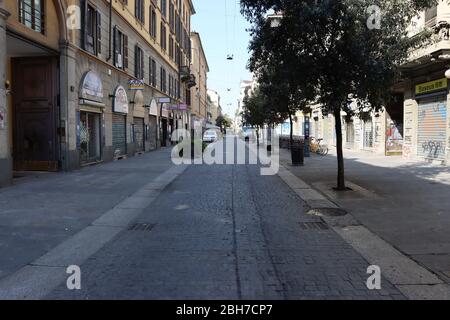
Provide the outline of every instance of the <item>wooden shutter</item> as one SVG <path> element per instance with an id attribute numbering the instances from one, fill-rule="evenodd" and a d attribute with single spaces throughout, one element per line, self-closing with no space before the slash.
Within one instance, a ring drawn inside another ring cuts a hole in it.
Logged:
<path id="1" fill-rule="evenodd" d="M 96 12 L 97 18 L 96 17 L 97 23 L 97 54 L 101 54 L 101 42 L 102 38 L 101 25 L 101 15 L 99 11 Z"/>
<path id="2" fill-rule="evenodd" d="M 87 50 L 87 26 L 88 18 L 87 20 L 88 14 L 88 1 L 86 0 L 81 0 L 80 5 L 81 3 L 82 17 L 82 27 L 81 40 L 82 46 L 84 50 Z"/>
<path id="3" fill-rule="evenodd" d="M 144 78 L 144 52 L 145 51 L 141 50 L 140 59 L 140 80 L 143 80 Z"/>
<path id="4" fill-rule="evenodd" d="M 140 68 L 139 64 L 140 64 L 139 52 L 139 48 L 137 44 L 136 44 L 134 48 L 134 62 L 135 70 L 134 74 L 136 78 L 139 78 L 139 72 Z"/>
<path id="5" fill-rule="evenodd" d="M 117 66 L 118 61 L 118 57 L 120 50 L 118 44 L 119 44 L 118 37 L 118 31 L 116 25 L 113 29 L 113 44 L 114 62 L 114 66 L 118 67 Z"/>
<path id="6" fill-rule="evenodd" d="M 126 69 L 128 68 L 128 36 L 124 34 L 123 35 L 123 68 Z"/>

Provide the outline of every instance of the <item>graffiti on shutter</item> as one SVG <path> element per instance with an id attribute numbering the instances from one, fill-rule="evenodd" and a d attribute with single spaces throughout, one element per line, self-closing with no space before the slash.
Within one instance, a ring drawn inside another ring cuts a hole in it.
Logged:
<path id="1" fill-rule="evenodd" d="M 445 147 L 446 139 L 446 101 L 434 101 L 419 104 L 418 123 L 418 155 L 427 159 L 445 160 L 446 145 Z"/>

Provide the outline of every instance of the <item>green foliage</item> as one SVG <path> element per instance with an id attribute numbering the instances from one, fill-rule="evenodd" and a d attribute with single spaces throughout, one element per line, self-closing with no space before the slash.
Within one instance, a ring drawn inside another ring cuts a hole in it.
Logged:
<path id="1" fill-rule="evenodd" d="M 344 111 L 350 114 L 381 108 L 391 98 L 390 89 L 401 77 L 401 66 L 407 59 L 411 50 L 423 44 L 430 37 L 430 32 L 423 32 L 414 37 L 410 37 L 408 30 L 412 20 L 422 10 L 436 4 L 438 0 L 241 0 L 242 13 L 252 22 L 252 40 L 249 48 L 252 54 L 248 66 L 257 76 L 262 92 L 272 99 L 273 108 L 279 112 L 287 111 L 291 116 L 293 110 L 304 109 L 308 104 L 317 103 L 321 106 L 323 114 L 332 113 L 336 119 L 336 131 L 338 143 L 339 181 L 339 188 L 343 189 L 343 174 L 342 135 L 340 119 L 340 112 Z M 374 5 L 381 9 L 379 28 L 369 27 L 373 17 L 373 11 L 369 10 Z M 273 24 L 271 19 L 266 19 L 266 15 L 273 12 L 282 13 L 277 24 Z M 350 108 L 351 101 L 356 108 Z"/>
<path id="2" fill-rule="evenodd" d="M 221 130 L 229 128 L 232 126 L 232 121 L 225 115 L 219 115 L 216 120 L 216 126 L 217 126 L 221 128 Z"/>

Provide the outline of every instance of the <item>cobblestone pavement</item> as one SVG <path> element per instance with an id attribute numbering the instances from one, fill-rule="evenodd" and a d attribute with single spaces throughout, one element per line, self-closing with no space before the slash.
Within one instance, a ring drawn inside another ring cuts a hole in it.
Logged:
<path id="1" fill-rule="evenodd" d="M 260 176 L 259 167 L 250 165 L 228 165 L 214 166 L 199 165 L 191 166 L 176 180 L 146 209 L 136 222 L 150 224 L 152 228 L 146 231 L 124 231 L 81 266 L 82 276 L 82 290 L 70 292 L 63 283 L 46 298 L 57 299 L 271 299 L 404 299 L 402 295 L 386 280 L 382 280 L 382 290 L 369 291 L 366 286 L 368 263 L 331 229 L 303 228 L 303 223 L 320 222 L 318 218 L 305 215 L 304 202 L 277 176 Z"/>

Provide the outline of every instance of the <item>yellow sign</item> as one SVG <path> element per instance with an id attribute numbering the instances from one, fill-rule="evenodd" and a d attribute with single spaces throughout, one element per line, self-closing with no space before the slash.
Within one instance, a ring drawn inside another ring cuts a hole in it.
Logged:
<path id="1" fill-rule="evenodd" d="M 416 95 L 424 94 L 440 90 L 446 90 L 447 88 L 448 82 L 446 78 L 436 80 L 416 85 Z"/>

